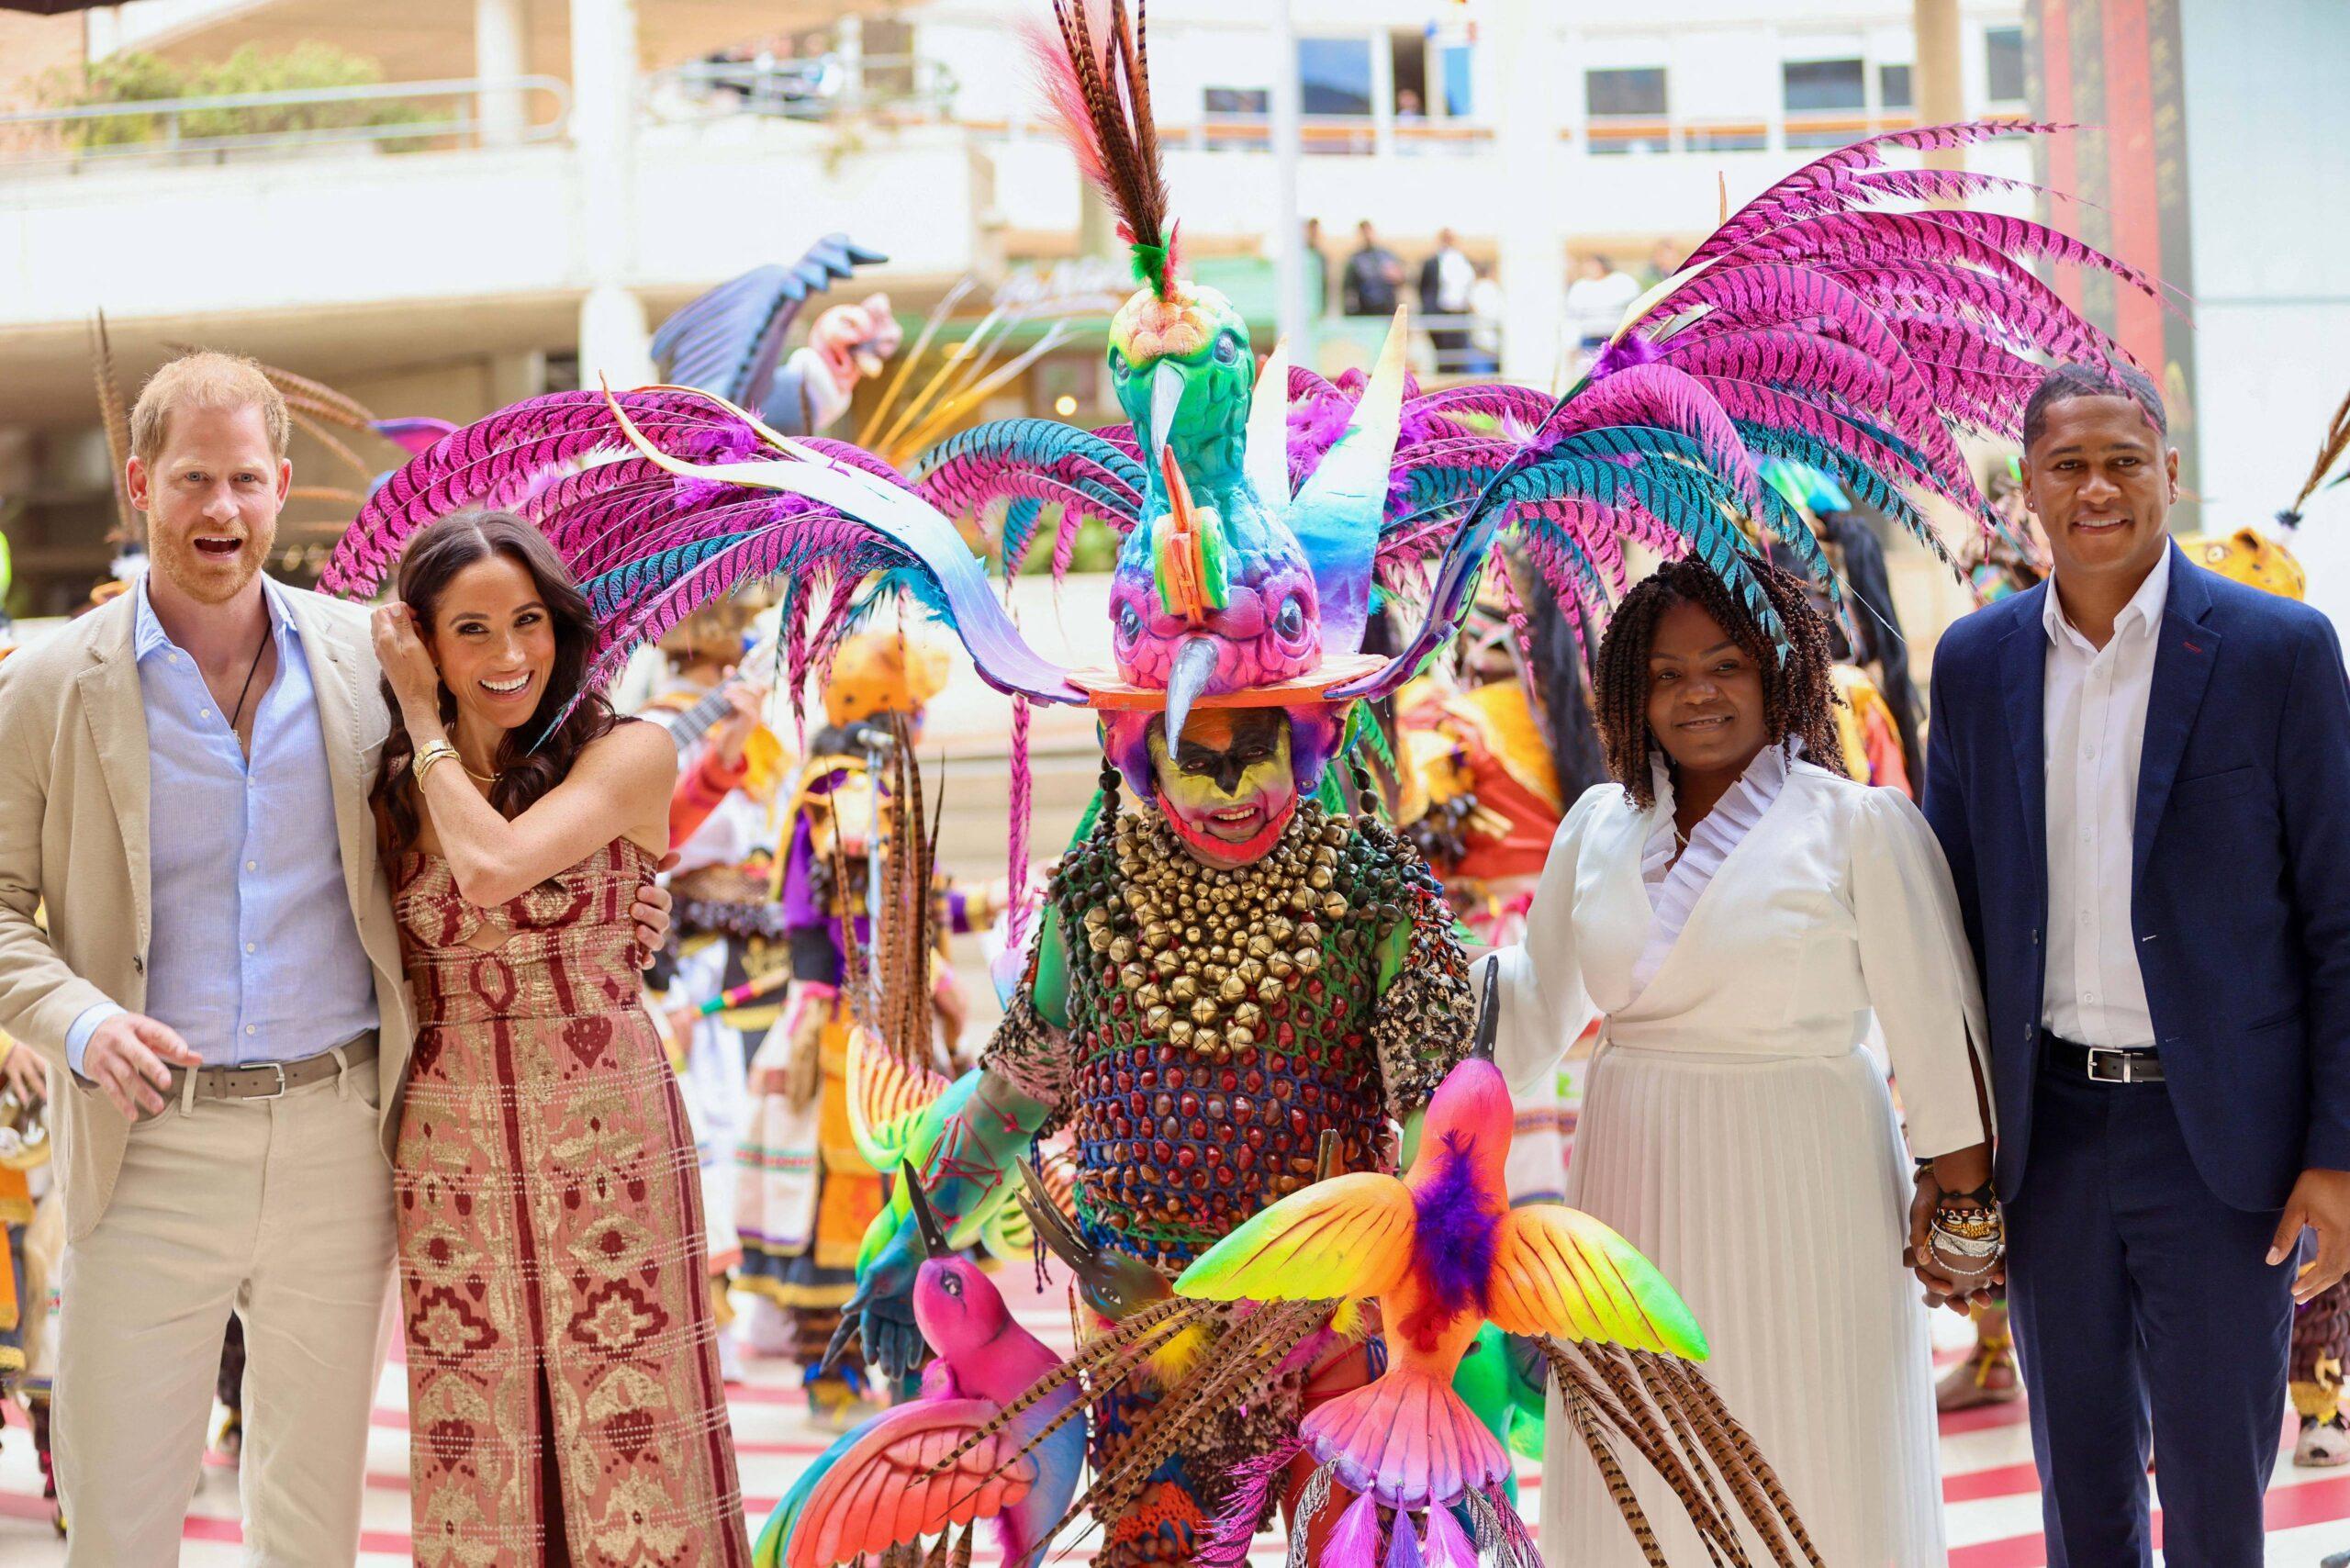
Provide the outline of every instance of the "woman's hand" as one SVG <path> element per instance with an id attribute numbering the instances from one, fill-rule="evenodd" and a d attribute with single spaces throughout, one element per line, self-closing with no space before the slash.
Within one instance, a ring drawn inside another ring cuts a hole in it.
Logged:
<path id="1" fill-rule="evenodd" d="M 1955 1283 L 1933 1267 L 1930 1243 L 1930 1219 L 1942 1193 L 1930 1166 L 1919 1170 L 1908 1217 L 1908 1239 L 1903 1250 L 1903 1262 L 1911 1268 L 1918 1281 L 1926 1288 L 1925 1302 L 1930 1306 L 1946 1306 L 1964 1316 L 1969 1305 Z"/>
<path id="2" fill-rule="evenodd" d="M 440 674 L 406 604 L 396 602 L 377 608 L 371 616 L 371 637 L 378 663 L 397 700 L 405 725 L 412 739 L 421 740 L 419 730 L 438 732 Z"/>
<path id="3" fill-rule="evenodd" d="M 1977 1146 L 1939 1158 L 1919 1170 L 1909 1216 L 1909 1236 L 1903 1258 L 1927 1290 L 1926 1303 L 1965 1314 L 1977 1300 L 1993 1300 L 2007 1278 L 2003 1235 L 1998 1235 L 1997 1200 L 1974 1197 L 1989 1181 L 1988 1146 Z M 1949 1205 L 1954 1222 L 1980 1216 L 1986 1203 L 1998 1250 L 1985 1260 L 1987 1267 L 1961 1280 L 1934 1247 L 1933 1224 L 1938 1212 Z"/>

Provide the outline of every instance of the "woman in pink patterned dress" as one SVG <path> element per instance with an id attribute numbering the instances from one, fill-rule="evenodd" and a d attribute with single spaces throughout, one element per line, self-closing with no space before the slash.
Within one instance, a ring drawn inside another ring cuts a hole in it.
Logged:
<path id="1" fill-rule="evenodd" d="M 580 692 L 595 633 L 587 600 L 537 531 L 506 513 L 451 516 L 417 534 L 403 555 L 397 603 L 377 611 L 374 637 L 395 713 L 375 798 L 420 1023 L 396 1157 L 396 1195 L 408 1373 L 415 1561 L 454 1568 L 577 1564 L 748 1568 L 748 1541 L 717 1361 L 695 1153 L 674 1077 L 640 1002 L 631 902 L 666 850 L 675 748 L 658 727 L 617 720 L 599 694 Z"/>

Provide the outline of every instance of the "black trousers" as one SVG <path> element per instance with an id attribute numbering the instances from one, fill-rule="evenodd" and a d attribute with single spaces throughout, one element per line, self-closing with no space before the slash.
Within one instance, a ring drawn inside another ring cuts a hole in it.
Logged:
<path id="1" fill-rule="evenodd" d="M 2248 1213 L 2222 1204 L 2196 1174 L 2165 1084 L 2098 1084 L 2050 1067 L 2038 1083 L 2030 1159 L 2017 1200 L 2008 1205 L 2011 1321 L 2027 1388 L 2051 1568 L 2121 1568 L 2152 1562 L 2146 1463 L 2153 1456 L 2162 1500 L 2165 1562 L 2174 1568 L 2257 1568 L 2263 1560 L 2263 1495 L 2277 1453 L 2286 1384 L 2295 1263 L 2266 1264 L 2278 1212 Z"/>

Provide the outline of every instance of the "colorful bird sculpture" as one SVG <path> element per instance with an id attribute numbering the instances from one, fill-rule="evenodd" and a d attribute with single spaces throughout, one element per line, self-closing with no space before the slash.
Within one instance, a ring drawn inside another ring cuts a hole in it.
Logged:
<path id="1" fill-rule="evenodd" d="M 994 1520 L 1006 1568 L 1032 1568 L 1044 1558 L 1052 1527 L 1067 1513 L 1082 1469 L 1086 1431 L 1081 1418 L 1049 1427 L 1080 1397 L 1075 1383 L 1021 1407 L 1020 1395 L 1059 1364 L 1060 1358 L 1020 1326 L 984 1271 L 953 1253 L 908 1165 L 901 1175 L 928 1251 L 915 1288 L 914 1311 L 924 1338 L 938 1355 L 925 1372 L 920 1396 L 887 1411 L 833 1445 L 779 1503 L 754 1548 L 758 1568 L 827 1568 L 981 1519 Z M 993 1424 L 997 1435 L 972 1447 L 966 1439 Z"/>
<path id="2" fill-rule="evenodd" d="M 1210 1300 L 1300 1301 L 1377 1297 L 1390 1362 L 1382 1377 L 1311 1412 L 1299 1432 L 1308 1450 L 1359 1498 L 1342 1519 L 1322 1561 L 1344 1568 L 1369 1563 L 1379 1533 L 1378 1506 L 1426 1514 L 1427 1536 L 1422 1550 L 1429 1562 L 1474 1563 L 1449 1506 L 1476 1495 L 1498 1511 L 1513 1464 L 1506 1450 L 1450 1386 L 1461 1358 L 1488 1319 L 1505 1331 L 1602 1342 L 1678 1358 L 1703 1359 L 1707 1341 L 1687 1307 L 1654 1267 L 1604 1224 L 1559 1204 L 1509 1208 L 1504 1171 L 1515 1115 L 1498 1068 L 1472 1058 L 1448 1075 L 1429 1105 L 1416 1159 L 1403 1178 L 1360 1172 L 1316 1183 L 1258 1215 L 1194 1262 L 1177 1282 L 1179 1294 Z"/>

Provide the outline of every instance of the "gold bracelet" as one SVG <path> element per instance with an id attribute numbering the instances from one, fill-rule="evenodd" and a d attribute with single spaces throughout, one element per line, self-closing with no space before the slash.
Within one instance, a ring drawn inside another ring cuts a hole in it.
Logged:
<path id="1" fill-rule="evenodd" d="M 459 754 L 453 745 L 445 739 L 429 743 L 418 752 L 412 765 L 412 774 L 420 790 L 431 767 L 445 759 L 454 757 Z"/>

